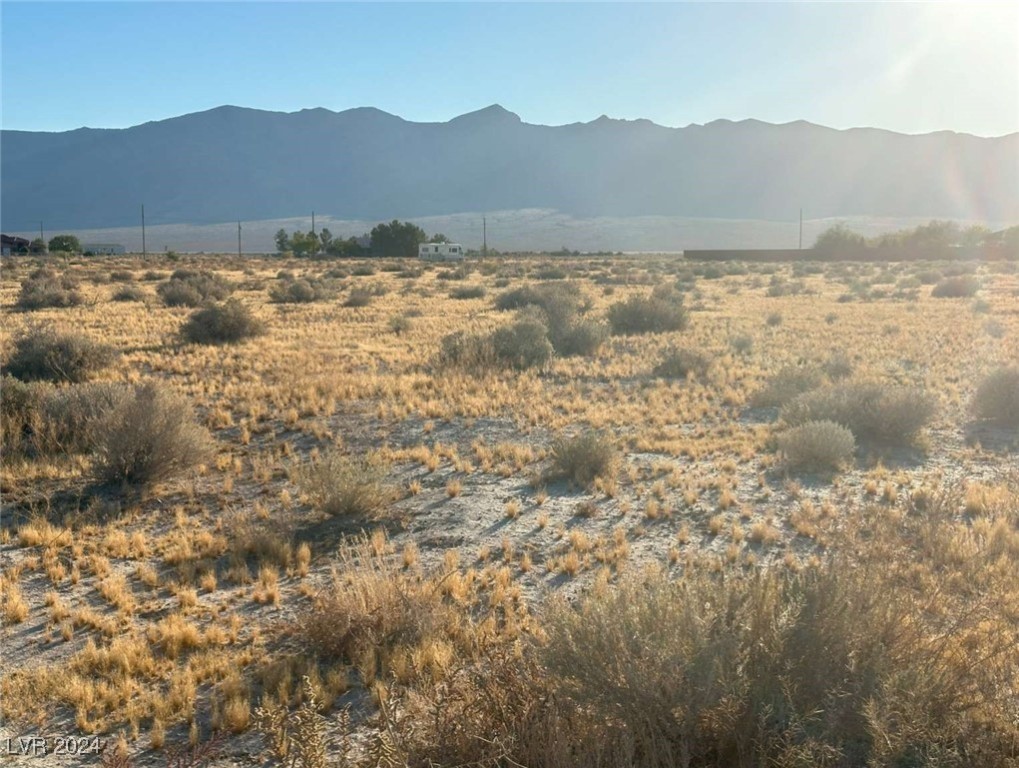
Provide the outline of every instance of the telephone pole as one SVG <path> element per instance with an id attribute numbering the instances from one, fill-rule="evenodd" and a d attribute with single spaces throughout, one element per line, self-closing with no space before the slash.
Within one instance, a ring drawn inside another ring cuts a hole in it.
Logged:
<path id="1" fill-rule="evenodd" d="M 238 252 L 238 256 L 241 257 L 242 255 L 242 236 L 241 223 L 242 222 L 238 221 L 237 228 L 237 236 Z"/>
<path id="2" fill-rule="evenodd" d="M 145 217 L 145 208 L 143 203 L 141 206 L 141 214 L 142 236 L 142 249 L 143 257 L 147 256 L 146 240 Z"/>
<path id="3" fill-rule="evenodd" d="M 802 250 L 803 246 L 803 210 L 801 206 L 799 213 L 799 249 Z"/>
<path id="4" fill-rule="evenodd" d="M 312 234 L 315 234 L 315 213 L 316 212 L 312 211 L 312 226 L 311 228 Z"/>
<path id="5" fill-rule="evenodd" d="M 487 218 L 483 215 L 483 255 L 487 257 Z"/>
<path id="6" fill-rule="evenodd" d="M 44 222 L 40 221 L 40 240 L 42 240 L 44 244 L 45 242 L 44 232 L 43 227 L 43 223 Z"/>

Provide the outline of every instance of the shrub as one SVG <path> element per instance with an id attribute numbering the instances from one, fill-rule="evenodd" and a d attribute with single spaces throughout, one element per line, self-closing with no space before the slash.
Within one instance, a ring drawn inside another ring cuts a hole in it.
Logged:
<path id="1" fill-rule="evenodd" d="M 398 649 L 414 649 L 423 638 L 442 634 L 448 618 L 450 631 L 454 622 L 453 615 L 444 609 L 441 592 L 432 579 L 423 579 L 402 570 L 393 562 L 380 555 L 369 540 L 364 537 L 342 548 L 339 553 L 340 568 L 335 570 L 332 583 L 315 596 L 311 606 L 303 612 L 295 624 L 305 645 L 320 659 L 357 664 L 368 676 L 367 685 L 379 666 L 396 657 Z"/>
<path id="2" fill-rule="evenodd" d="M 933 399 L 922 390 L 906 387 L 891 387 L 875 383 L 847 383 L 805 393 L 788 403 L 781 411 L 781 418 L 791 426 L 798 426 L 811 421 L 832 421 L 849 429 L 858 440 L 867 440 L 892 445 L 908 444 L 936 413 L 936 405 Z"/>
<path id="3" fill-rule="evenodd" d="M 592 320 L 574 320 L 571 324 L 550 328 L 549 333 L 551 343 L 556 353 L 565 357 L 594 355 L 608 337 L 609 333 L 608 327 L 603 323 Z"/>
<path id="4" fill-rule="evenodd" d="M 406 314 L 398 314 L 389 318 L 388 325 L 390 331 L 397 335 L 401 335 L 407 332 L 411 329 L 412 325 L 411 319 Z"/>
<path id="5" fill-rule="evenodd" d="M 854 368 L 852 361 L 846 353 L 841 351 L 836 351 L 822 364 L 821 369 L 832 381 L 837 381 L 848 378 L 852 375 Z"/>
<path id="6" fill-rule="evenodd" d="M 95 472 L 100 482 L 112 484 L 125 483 L 143 485 L 161 481 L 210 459 L 213 454 L 213 443 L 207 430 L 196 423 L 191 407 L 185 400 L 149 382 L 137 387 L 109 412 L 96 428 L 95 453 Z"/>
<path id="7" fill-rule="evenodd" d="M 649 297 L 633 296 L 622 302 L 618 302 L 610 306 L 608 312 L 608 318 L 613 335 L 632 335 L 650 333 L 660 333 L 685 329 L 687 322 L 687 314 L 682 302 L 682 295 L 673 289 L 663 286 L 658 286 Z"/>
<path id="8" fill-rule="evenodd" d="M 970 275 L 958 275 L 960 276 L 949 277 L 942 280 L 934 286 L 931 293 L 931 297 L 944 298 L 972 297 L 981 287 L 980 282 L 977 278 Z"/>
<path id="9" fill-rule="evenodd" d="M 42 404 L 47 391 L 53 389 L 49 385 L 41 383 L 26 383 L 5 374 L 0 385 L 0 437 L 2 437 L 2 449 L 5 456 L 35 453 L 35 441 L 43 425 Z"/>
<path id="10" fill-rule="evenodd" d="M 787 468 L 795 470 L 816 470 L 837 469 L 852 458 L 855 448 L 855 440 L 850 430 L 831 421 L 812 421 L 790 429 L 778 437 L 778 448 L 784 459 Z"/>
<path id="11" fill-rule="evenodd" d="M 31 273 L 28 278 L 21 283 L 21 291 L 16 306 L 24 310 L 33 310 L 45 308 L 62 308 L 83 305 L 84 298 L 78 289 L 77 281 L 69 277 L 60 277 L 52 270 L 41 268 Z"/>
<path id="12" fill-rule="evenodd" d="M 549 340 L 555 352 L 563 356 L 588 356 L 596 353 L 608 336 L 608 330 L 603 323 L 581 318 L 590 305 L 576 283 L 567 282 L 533 287 L 527 286 L 504 293 L 495 301 L 498 309 L 524 309 L 524 316 L 538 321 L 547 326 Z"/>
<path id="13" fill-rule="evenodd" d="M 769 379 L 761 390 L 754 394 L 751 400 L 754 407 L 782 407 L 803 393 L 816 389 L 824 383 L 824 374 L 816 368 L 811 366 L 788 366 L 781 369 Z"/>
<path id="14" fill-rule="evenodd" d="M 506 292 L 497 297 L 495 304 L 496 309 L 504 311 L 524 308 L 528 306 L 535 306 L 541 308 L 549 316 L 556 314 L 571 315 L 582 311 L 583 295 L 579 285 L 573 282 L 564 282 L 547 285 L 533 286 L 526 285 Z"/>
<path id="15" fill-rule="evenodd" d="M 440 366 L 450 366 L 468 369 L 483 369 L 496 364 L 490 337 L 471 333 L 464 331 L 458 331 L 444 337 L 441 342 L 438 360 Z"/>
<path id="16" fill-rule="evenodd" d="M 934 285 L 943 279 L 944 275 L 939 270 L 928 269 L 916 273 L 916 279 L 923 285 Z"/>
<path id="17" fill-rule="evenodd" d="M 1004 663 L 1003 680 L 1016 673 L 1007 643 L 988 638 L 983 650 L 995 661 L 978 664 L 929 620 L 925 598 L 889 574 L 889 558 L 906 557 L 897 550 L 864 563 L 839 555 L 820 566 L 794 575 L 776 568 L 718 578 L 700 569 L 673 580 L 663 571 L 625 579 L 618 588 L 594 591 L 576 605 L 555 599 L 544 612 L 541 672 L 579 716 L 541 733 L 552 742 L 542 751 L 568 759 L 540 765 L 715 766 L 777 766 L 864 765 L 899 766 L 968 765 L 967 753 L 981 753 L 980 764 L 1007 766 L 1014 749 L 1009 721 L 1011 685 L 995 683 L 990 667 Z M 539 731 L 541 710 L 533 711 L 525 726 L 502 740 L 522 753 Z M 984 612 L 960 610 L 951 626 L 976 642 Z M 931 577 L 943 589 L 957 574 Z"/>
<path id="18" fill-rule="evenodd" d="M 10 374 L 21 380 L 45 380 L 59 382 L 80 382 L 88 379 L 113 362 L 115 355 L 113 348 L 107 345 L 95 342 L 83 335 L 59 333 L 51 329 L 36 328 L 19 337 L 15 342 L 15 349 L 6 367 Z"/>
<path id="19" fill-rule="evenodd" d="M 228 281 L 216 274 L 206 271 L 198 270 L 180 269 L 172 273 L 169 280 L 157 286 L 157 292 L 166 306 L 180 306 L 195 307 L 215 301 L 222 301 L 234 290 Z"/>
<path id="20" fill-rule="evenodd" d="M 510 325 L 499 328 L 486 336 L 462 331 L 451 334 L 443 338 L 438 358 L 439 365 L 452 366 L 479 371 L 487 369 L 508 367 L 518 370 L 545 366 L 552 358 L 554 351 L 549 341 L 547 329 L 540 321 L 533 317 L 523 317 Z"/>
<path id="21" fill-rule="evenodd" d="M 589 430 L 572 437 L 560 437 L 552 445 L 552 463 L 549 474 L 550 479 L 567 479 L 581 486 L 589 485 L 597 476 L 610 480 L 617 472 L 619 463 L 619 452 L 614 442 L 609 436 L 594 430 Z"/>
<path id="22" fill-rule="evenodd" d="M 652 375 L 659 378 L 678 379 L 688 378 L 691 373 L 700 376 L 706 373 L 710 365 L 710 360 L 703 354 L 697 351 L 685 348 L 674 348 L 667 351 L 664 357 L 652 370 Z"/>
<path id="23" fill-rule="evenodd" d="M 523 370 L 534 367 L 542 368 L 551 361 L 554 351 L 548 337 L 548 330 L 540 322 L 525 319 L 497 329 L 490 337 L 493 354 L 496 360 L 505 365 L 516 370 Z"/>
<path id="24" fill-rule="evenodd" d="M 203 302 L 202 294 L 197 288 L 183 281 L 171 281 L 158 286 L 156 291 L 166 306 L 180 306 L 193 307 L 200 306 Z"/>
<path id="25" fill-rule="evenodd" d="M 1019 366 L 1009 368 L 1000 368 L 992 372 L 980 382 L 971 402 L 971 411 L 978 418 L 987 419 L 1006 426 L 1019 426 Z"/>
<path id="26" fill-rule="evenodd" d="M 321 281 L 305 279 L 292 279 L 281 281 L 270 286 L 269 291 L 270 300 L 275 303 L 308 303 L 330 299 L 333 295 L 331 288 Z"/>
<path id="27" fill-rule="evenodd" d="M 730 338 L 730 345 L 734 352 L 741 355 L 746 355 L 753 349 L 754 343 L 753 337 L 747 334 L 739 334 Z"/>
<path id="28" fill-rule="evenodd" d="M 486 294 L 486 289 L 480 285 L 472 285 L 470 286 L 463 286 L 455 288 L 449 294 L 450 298 L 459 300 L 468 299 L 483 298 Z"/>
<path id="29" fill-rule="evenodd" d="M 472 270 L 469 264 L 463 264 L 452 269 L 439 271 L 436 276 L 436 280 L 447 281 L 462 281 L 468 279 Z"/>
<path id="30" fill-rule="evenodd" d="M 498 296 L 495 302 L 495 308 L 504 311 L 518 309 L 528 305 L 539 305 L 539 295 L 533 287 L 524 285 L 518 288 L 507 291 Z"/>
<path id="31" fill-rule="evenodd" d="M 372 295 L 369 291 L 362 289 L 353 289 L 350 293 L 344 303 L 345 307 L 359 308 L 364 307 L 369 305 L 372 299 Z"/>
<path id="32" fill-rule="evenodd" d="M 96 445 L 103 420 L 127 399 L 130 393 L 129 387 L 121 383 L 105 382 L 90 382 L 84 384 L 55 388 L 47 392 L 41 402 L 42 421 L 34 437 L 35 450 L 39 453 L 49 455 L 88 452 Z"/>
<path id="33" fill-rule="evenodd" d="M 307 494 L 313 506 L 326 514 L 336 517 L 373 518 L 383 512 L 393 495 L 384 483 L 385 469 L 378 461 L 351 458 L 333 450 L 317 461 L 306 464 L 297 471 L 296 480 L 303 493 Z"/>
<path id="34" fill-rule="evenodd" d="M 120 288 L 112 294 L 112 300 L 118 302 L 145 301 L 148 295 L 144 289 L 136 285 L 129 285 Z"/>
<path id="35" fill-rule="evenodd" d="M 248 307 L 234 298 L 222 303 L 200 309 L 193 313 L 183 327 L 181 332 L 184 339 L 190 343 L 211 344 L 236 343 L 265 334 L 265 324 L 256 318 Z"/>
<path id="36" fill-rule="evenodd" d="M 534 277 L 539 280 L 565 280 L 568 276 L 567 272 L 562 268 L 551 266 L 553 267 L 545 267 L 535 270 Z"/>
<path id="37" fill-rule="evenodd" d="M 135 278 L 134 272 L 127 270 L 113 270 L 110 274 L 110 280 L 114 282 L 133 282 Z"/>
<path id="38" fill-rule="evenodd" d="M 0 389 L 0 430 L 4 455 L 37 456 L 67 455 L 92 451 L 95 446 L 99 427 L 106 415 L 123 400 L 127 391 L 126 386 L 106 382 L 100 383 L 75 384 L 58 388 L 47 382 L 24 383 L 5 375 Z"/>

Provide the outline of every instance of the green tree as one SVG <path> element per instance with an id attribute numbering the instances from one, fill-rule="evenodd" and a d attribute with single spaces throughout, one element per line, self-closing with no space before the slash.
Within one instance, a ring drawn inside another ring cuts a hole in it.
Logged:
<path id="1" fill-rule="evenodd" d="M 370 245 L 373 256 L 409 258 L 417 255 L 419 244 L 427 241 L 427 236 L 423 229 L 409 222 L 402 223 L 394 219 L 390 224 L 379 224 L 372 229 L 370 236 Z"/>
<path id="2" fill-rule="evenodd" d="M 318 253 L 321 248 L 321 244 L 318 235 L 313 232 L 303 233 L 296 231 L 290 239 L 291 243 L 291 249 L 296 257 L 309 257 Z"/>
<path id="3" fill-rule="evenodd" d="M 960 237 L 960 229 L 956 222 L 933 220 L 927 224 L 918 226 L 906 240 L 911 247 L 943 249 L 958 244 Z"/>
<path id="4" fill-rule="evenodd" d="M 74 235 L 58 235 L 50 239 L 48 245 L 49 252 L 61 252 L 80 253 L 82 249 L 79 239 Z"/>
<path id="5" fill-rule="evenodd" d="M 323 228 L 319 234 L 319 239 L 322 251 L 328 252 L 333 239 L 333 235 L 328 228 Z"/>
<path id="6" fill-rule="evenodd" d="M 955 222 L 934 220 L 927 224 L 920 225 L 913 229 L 905 229 L 883 234 L 872 240 L 871 244 L 879 248 L 904 248 L 924 250 L 944 250 L 961 243 L 965 245 L 968 238 L 974 246 L 984 239 L 986 231 L 983 227 L 973 227 L 964 234 Z"/>
<path id="7" fill-rule="evenodd" d="M 813 247 L 816 250 L 830 253 L 861 249 L 865 247 L 866 241 L 863 236 L 851 230 L 844 224 L 840 222 L 830 227 L 818 236 Z"/>
<path id="8" fill-rule="evenodd" d="M 352 236 L 345 240 L 333 238 L 326 249 L 327 253 L 332 256 L 350 258 L 357 258 L 365 255 L 365 249 L 362 247 L 357 238 Z"/>
<path id="9" fill-rule="evenodd" d="M 450 239 L 445 235 L 441 233 L 435 233 L 427 242 L 434 243 L 451 243 Z"/>
<path id="10" fill-rule="evenodd" d="M 1019 260 L 1019 226 L 1015 226 L 990 234 L 987 241 L 1002 249 L 1005 257 L 1012 260 Z"/>
<path id="11" fill-rule="evenodd" d="M 40 237 L 32 240 L 29 246 L 29 252 L 32 254 L 42 254 L 47 252 L 47 243 Z"/>
<path id="12" fill-rule="evenodd" d="M 277 252 L 282 253 L 292 250 L 290 239 L 285 229 L 281 228 L 277 232 L 274 237 L 275 245 L 276 243 Z"/>
<path id="13" fill-rule="evenodd" d="M 986 226 L 980 225 L 973 225 L 961 231 L 960 240 L 960 244 L 964 246 L 973 247 L 985 244 L 990 238 L 992 233 Z"/>

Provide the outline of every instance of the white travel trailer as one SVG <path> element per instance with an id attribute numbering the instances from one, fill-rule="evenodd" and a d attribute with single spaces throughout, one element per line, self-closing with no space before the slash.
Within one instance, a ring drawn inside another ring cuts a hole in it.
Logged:
<path id="1" fill-rule="evenodd" d="M 463 261 L 465 257 L 464 249 L 462 245 L 454 243 L 425 243 L 419 245 L 419 258 L 430 261 Z"/>

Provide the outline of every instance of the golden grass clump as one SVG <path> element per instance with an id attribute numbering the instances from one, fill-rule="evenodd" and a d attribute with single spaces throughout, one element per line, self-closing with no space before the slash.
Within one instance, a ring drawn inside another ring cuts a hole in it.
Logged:
<path id="1" fill-rule="evenodd" d="M 612 480 L 618 470 L 620 462 L 619 451 L 611 437 L 595 430 L 589 430 L 572 437 L 560 437 L 552 446 L 552 463 L 549 473 L 549 479 L 567 479 L 581 486 L 589 485 L 597 478 Z"/>
<path id="2" fill-rule="evenodd" d="M 370 518 L 380 515 L 386 508 L 392 497 L 392 492 L 385 482 L 385 469 L 377 460 L 352 458 L 334 450 L 321 457 L 318 461 L 306 463 L 299 468 L 296 474 L 297 483 L 316 508 L 331 516 Z"/>

